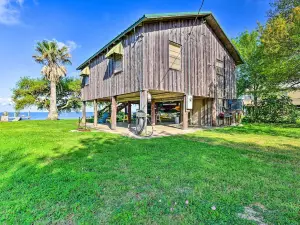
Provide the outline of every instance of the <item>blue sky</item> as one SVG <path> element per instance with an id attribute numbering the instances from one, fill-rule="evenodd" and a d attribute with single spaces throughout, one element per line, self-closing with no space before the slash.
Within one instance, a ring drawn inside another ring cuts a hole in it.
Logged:
<path id="1" fill-rule="evenodd" d="M 34 53 L 34 46 L 36 42 L 45 39 L 54 39 L 70 47 L 73 65 L 68 68 L 68 76 L 77 76 L 76 67 L 93 54 L 118 34 L 146 13 L 191 12 L 197 11 L 202 1 L 196 0 L 181 1 L 177 0 L 145 0 L 141 1 L 125 0 L 113 0 L 109 1 L 93 0 L 0 0 L 0 66 L 1 70 L 0 91 L 0 112 L 5 111 L 14 111 L 13 107 L 10 103 L 11 91 L 20 77 L 24 76 L 39 77 L 41 67 L 34 62 L 31 57 Z M 266 20 L 266 12 L 269 7 L 269 0 L 205 0 L 203 11 L 212 11 L 228 36 L 231 38 L 246 30 L 254 30 L 258 21 L 264 23 Z M 35 111 L 34 107 L 30 110 Z"/>

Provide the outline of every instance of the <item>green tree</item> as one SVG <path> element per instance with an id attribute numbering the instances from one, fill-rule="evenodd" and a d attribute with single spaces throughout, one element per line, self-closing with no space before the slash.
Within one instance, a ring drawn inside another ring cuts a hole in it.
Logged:
<path id="1" fill-rule="evenodd" d="M 40 110 L 45 110 L 50 111 L 50 107 L 51 85 L 49 81 L 43 78 L 35 78 L 23 77 L 17 82 L 16 86 L 13 90 L 13 94 L 12 98 L 15 104 L 15 110 L 19 111 L 27 107 L 36 106 Z M 57 108 L 58 112 L 68 112 L 73 110 L 76 111 L 80 110 L 81 106 L 81 87 L 80 89 L 81 79 L 68 78 L 66 77 L 62 78 L 57 86 Z"/>
<path id="2" fill-rule="evenodd" d="M 57 84 L 59 83 L 62 77 L 66 76 L 67 71 L 65 65 L 71 64 L 70 60 L 71 56 L 69 50 L 66 46 L 59 47 L 57 41 L 47 41 L 46 40 L 37 43 L 35 50 L 37 54 L 32 56 L 36 62 L 43 65 L 41 72 L 43 76 L 44 75 L 46 79 L 50 81 L 50 103 L 49 110 L 48 119 L 53 120 L 58 120 L 58 115 L 56 89 Z"/>
<path id="3" fill-rule="evenodd" d="M 262 52 L 263 50 L 259 38 L 259 34 L 257 31 L 249 32 L 247 31 L 240 34 L 241 35 L 232 41 L 240 53 L 245 63 L 241 65 L 237 68 L 237 88 L 239 96 L 244 95 L 252 95 L 254 100 L 254 114 L 257 115 L 258 99 L 268 92 L 267 88 L 267 80 L 264 74 L 264 60 Z"/>
<path id="4" fill-rule="evenodd" d="M 237 86 L 239 95 L 247 94 L 253 96 L 254 100 L 253 114 L 252 115 L 254 121 L 258 121 L 260 101 L 273 98 L 282 94 L 283 89 L 289 90 L 300 84 L 300 12 L 299 1 L 289 0 L 277 0 L 271 3 L 272 9 L 269 13 L 269 18 L 266 25 L 258 25 L 258 30 L 251 32 L 243 32 L 240 36 L 233 40 L 233 42 L 241 54 L 245 63 L 237 67 Z"/>
<path id="5" fill-rule="evenodd" d="M 284 15 L 280 14 L 273 18 L 269 19 L 266 25 L 259 28 L 261 38 L 261 42 L 263 46 L 263 51 L 265 59 L 265 72 L 271 82 L 276 86 L 276 85 L 280 87 L 292 88 L 300 84 L 300 7 L 294 7 L 288 17 Z"/>
<path id="6" fill-rule="evenodd" d="M 300 0 L 274 0 L 273 2 L 272 0 L 270 4 L 271 8 L 267 14 L 269 18 L 273 18 L 279 15 L 280 15 L 285 18 L 288 19 L 294 8 L 300 6 Z"/>

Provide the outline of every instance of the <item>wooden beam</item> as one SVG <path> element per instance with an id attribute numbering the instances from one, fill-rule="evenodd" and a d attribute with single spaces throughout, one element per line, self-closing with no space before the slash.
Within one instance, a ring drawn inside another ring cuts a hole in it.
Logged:
<path id="1" fill-rule="evenodd" d="M 147 111 L 148 97 L 148 91 L 146 90 L 144 90 L 140 92 L 140 110 L 144 111 L 147 115 Z M 146 125 L 144 130 L 143 132 L 147 133 L 147 120 L 146 122 Z M 147 119 L 147 118 L 144 119 L 148 120 Z"/>
<path id="2" fill-rule="evenodd" d="M 148 92 L 147 90 L 143 90 L 140 94 L 140 110 L 143 110 L 146 114 L 147 112 L 148 96 Z"/>
<path id="3" fill-rule="evenodd" d="M 136 102 L 134 101 L 138 102 L 140 99 L 140 97 L 136 97 L 132 98 L 134 97 L 128 98 L 119 98 L 118 96 L 118 102 L 122 103 L 125 102 L 131 101 L 132 102 Z"/>
<path id="4" fill-rule="evenodd" d="M 86 101 L 81 102 L 83 103 L 82 106 L 82 123 L 84 123 L 85 125 L 86 121 Z"/>
<path id="5" fill-rule="evenodd" d="M 156 109 L 155 105 L 156 106 L 155 100 L 151 100 L 151 120 L 152 126 L 155 126 L 156 124 L 156 112 L 155 107 Z"/>
<path id="6" fill-rule="evenodd" d="M 112 130 L 116 130 L 117 124 L 117 101 L 116 96 L 112 96 L 114 97 L 111 97 L 111 128 Z"/>
<path id="7" fill-rule="evenodd" d="M 94 100 L 94 126 L 96 127 L 98 123 L 98 105 L 97 100 Z"/>
<path id="8" fill-rule="evenodd" d="M 232 114 L 232 123 L 228 125 L 236 124 L 236 112 L 235 110 Z"/>
<path id="9" fill-rule="evenodd" d="M 180 123 L 184 122 L 183 121 L 183 100 L 181 100 L 180 103 Z"/>
<path id="10" fill-rule="evenodd" d="M 177 97 L 179 98 L 175 98 L 169 99 L 171 98 L 165 99 L 154 99 L 156 103 L 162 102 L 166 103 L 167 102 L 178 102 L 182 101 L 183 98 L 181 97 Z"/>
<path id="11" fill-rule="evenodd" d="M 188 112 L 186 108 L 187 100 L 187 96 L 184 96 L 182 103 L 182 118 L 183 130 L 187 130 L 188 128 Z"/>
<path id="12" fill-rule="evenodd" d="M 128 101 L 128 124 L 131 124 L 131 112 L 132 114 L 131 109 L 131 103 L 132 102 Z"/>
<path id="13" fill-rule="evenodd" d="M 217 112 L 216 110 L 217 106 L 217 102 L 216 98 L 213 98 L 212 103 L 212 126 L 217 126 L 217 114 L 216 116 Z"/>
<path id="14" fill-rule="evenodd" d="M 166 93 L 162 93 L 160 94 L 154 94 L 152 95 L 152 99 L 165 99 L 172 98 L 170 99 L 175 98 L 180 98 L 184 96 L 182 94 Z"/>

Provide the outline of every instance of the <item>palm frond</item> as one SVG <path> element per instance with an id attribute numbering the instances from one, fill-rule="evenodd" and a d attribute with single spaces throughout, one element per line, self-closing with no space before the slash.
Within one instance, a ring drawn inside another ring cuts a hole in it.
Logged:
<path id="1" fill-rule="evenodd" d="M 62 77 L 66 76 L 67 71 L 65 67 L 63 66 L 53 65 L 51 66 L 43 66 L 41 73 L 50 81 L 54 81 L 52 82 L 58 83 L 58 82 Z"/>
<path id="2" fill-rule="evenodd" d="M 44 65 L 41 71 L 41 72 L 45 77 L 47 79 L 51 81 L 53 81 L 57 83 L 59 82 L 60 78 L 66 76 L 67 71 L 65 66 L 63 65 L 70 65 L 71 63 L 71 55 L 70 55 L 68 47 L 64 46 L 60 48 L 57 43 L 58 42 L 54 41 L 43 40 L 43 41 L 37 43 L 35 48 L 36 54 L 32 56 L 35 61 L 40 64 Z"/>

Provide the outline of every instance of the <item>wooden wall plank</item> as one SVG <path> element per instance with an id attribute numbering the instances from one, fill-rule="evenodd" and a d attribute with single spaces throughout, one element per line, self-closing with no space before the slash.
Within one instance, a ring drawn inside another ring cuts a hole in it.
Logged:
<path id="1" fill-rule="evenodd" d="M 191 80 L 191 89 L 192 95 L 208 98 L 213 98 L 215 91 L 214 87 L 217 83 L 217 78 L 215 70 L 216 59 L 224 59 L 225 69 L 224 81 L 226 85 L 224 99 L 236 98 L 236 78 L 234 73 L 235 65 L 233 60 L 226 49 L 207 24 L 202 24 L 200 18 L 197 22 L 194 28 L 190 39 L 186 43 L 187 35 L 190 30 L 194 20 L 188 19 L 178 19 L 173 21 L 161 21 L 146 23 L 141 27 L 136 28 L 135 33 L 128 34 L 122 41 L 124 48 L 123 67 L 123 71 L 117 75 L 112 74 L 113 66 L 111 60 L 105 58 L 105 52 L 94 59 L 90 62 L 91 73 L 90 78 L 90 85 L 86 86 L 82 88 L 82 98 L 87 101 L 100 98 L 105 98 L 139 91 L 139 82 L 142 82 L 142 89 L 159 90 L 175 92 L 187 93 L 188 89 L 188 77 L 190 74 Z M 171 70 L 166 74 L 169 69 L 169 60 L 168 53 L 169 39 L 181 45 L 181 60 L 182 62 L 181 71 Z M 190 71 L 188 71 L 188 60 L 191 60 Z M 142 75 L 142 79 L 137 78 Z M 141 33 L 144 37 L 140 37 Z M 139 42 L 137 36 L 140 40 Z"/>

